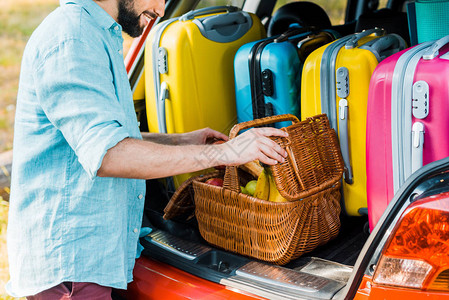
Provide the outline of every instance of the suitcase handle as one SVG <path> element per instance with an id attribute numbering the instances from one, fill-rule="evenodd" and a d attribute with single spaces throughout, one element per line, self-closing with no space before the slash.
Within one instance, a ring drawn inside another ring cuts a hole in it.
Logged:
<path id="1" fill-rule="evenodd" d="M 359 48 L 364 49 L 371 51 L 376 57 L 379 62 L 386 58 L 394 53 L 398 52 L 407 48 L 406 42 L 403 38 L 396 34 L 389 34 L 382 37 L 373 40 L 367 43 Z"/>
<path id="2" fill-rule="evenodd" d="M 239 11 L 231 13 L 215 15 L 201 19 L 197 19 L 193 20 L 203 36 L 210 40 L 221 43 L 229 43 L 237 40 L 246 34 L 251 28 L 253 23 L 250 15 L 246 12 Z"/>
<path id="3" fill-rule="evenodd" d="M 352 49 L 358 46 L 358 44 L 359 40 L 363 38 L 372 34 L 375 34 L 376 36 L 380 36 L 384 34 L 385 32 L 385 30 L 381 28 L 375 27 L 377 28 L 361 31 L 363 32 L 357 33 L 351 38 L 351 39 L 346 42 L 345 47 L 347 49 Z"/>
<path id="4" fill-rule="evenodd" d="M 215 6 L 213 7 L 209 7 L 191 11 L 187 13 L 180 17 L 179 21 L 185 21 L 192 20 L 196 17 L 202 16 L 204 15 L 217 13 L 224 12 L 235 12 L 241 10 L 237 7 L 231 6 Z"/>
<path id="5" fill-rule="evenodd" d="M 317 34 L 314 34 L 298 42 L 297 47 L 299 56 L 301 61 L 304 62 L 310 53 L 322 46 L 331 42 L 336 39 L 335 38 L 331 33 L 326 31 L 323 31 Z"/>
<path id="6" fill-rule="evenodd" d="M 396 49 L 398 49 L 402 50 L 406 48 L 407 48 L 405 40 L 403 38 L 396 34 L 389 34 L 387 35 L 382 37 L 375 40 L 375 41 L 369 48 L 377 53 L 380 53 L 392 47 Z"/>
<path id="7" fill-rule="evenodd" d="M 425 60 L 431 60 L 437 57 L 439 53 L 439 50 L 444 46 L 449 43 L 449 35 L 438 40 L 424 53 L 423 58 Z"/>
<path id="8" fill-rule="evenodd" d="M 316 28 L 312 26 L 310 27 L 299 27 L 301 28 L 295 27 L 289 28 L 289 29 L 278 37 L 274 39 L 274 43 L 280 43 L 285 41 L 289 39 L 290 37 L 308 32 L 312 32 L 316 30 Z"/>

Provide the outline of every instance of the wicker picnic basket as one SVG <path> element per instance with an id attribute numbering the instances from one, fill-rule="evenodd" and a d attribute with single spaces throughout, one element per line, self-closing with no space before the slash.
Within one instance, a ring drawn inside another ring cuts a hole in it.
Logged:
<path id="1" fill-rule="evenodd" d="M 294 123 L 285 129 L 289 134 L 289 138 L 272 138 L 286 149 L 289 155 L 284 163 L 270 167 L 279 191 L 288 201 L 280 203 L 271 202 L 240 193 L 240 185 L 245 185 L 248 179 L 244 173 L 236 167 L 227 167 L 224 177 L 224 186 L 220 187 L 206 184 L 203 180 L 193 180 L 195 208 L 200 233 L 205 240 L 220 248 L 265 261 L 282 265 L 327 242 L 337 236 L 340 226 L 340 182 L 343 171 L 343 164 L 335 132 L 330 126 L 326 115 L 320 115 L 301 122 L 293 115 L 280 115 L 237 124 L 231 129 L 230 138 L 234 138 L 239 131 L 253 127 L 289 120 Z"/>
<path id="2" fill-rule="evenodd" d="M 219 177 L 223 177 L 224 172 L 220 171 L 210 173 L 206 174 L 192 177 L 183 182 L 175 191 L 164 209 L 164 213 L 163 217 L 166 221 L 175 218 L 176 218 L 188 221 L 194 217 L 194 213 L 195 207 L 194 201 L 193 180 L 200 180 L 205 181 L 210 178 Z"/>

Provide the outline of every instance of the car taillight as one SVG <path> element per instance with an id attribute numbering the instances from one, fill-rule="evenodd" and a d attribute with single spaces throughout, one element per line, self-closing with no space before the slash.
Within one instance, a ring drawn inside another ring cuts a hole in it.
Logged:
<path id="1" fill-rule="evenodd" d="M 414 288 L 425 290 L 434 290 L 449 291 L 449 192 L 446 192 L 418 200 L 409 206 L 403 214 L 387 242 L 375 271 L 373 278 L 374 284 Z"/>

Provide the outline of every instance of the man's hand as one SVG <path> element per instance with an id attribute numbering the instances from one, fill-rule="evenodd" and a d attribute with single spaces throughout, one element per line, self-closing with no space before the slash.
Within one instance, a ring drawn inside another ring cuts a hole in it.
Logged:
<path id="1" fill-rule="evenodd" d="M 213 142 L 215 140 L 221 140 L 228 141 L 229 139 L 227 136 L 217 131 L 213 130 L 209 128 L 205 128 L 201 129 L 186 133 L 182 134 L 182 144 L 200 145 L 209 144 Z"/>
<path id="2" fill-rule="evenodd" d="M 275 142 L 267 137 L 272 136 L 277 136 L 286 137 L 289 135 L 284 131 L 279 129 L 268 127 L 262 128 L 254 128 L 247 131 L 226 143 L 215 146 L 221 148 L 222 158 L 224 164 L 233 166 L 244 164 L 251 161 L 258 160 L 263 163 L 270 165 L 274 165 L 283 162 L 287 156 L 287 152 Z"/>
<path id="3" fill-rule="evenodd" d="M 230 166 L 239 165 L 256 160 L 269 165 L 274 165 L 283 161 L 287 154 L 278 144 L 271 140 L 268 136 L 278 136 L 285 137 L 289 135 L 284 131 L 279 129 L 266 127 L 267 128 L 256 128 L 249 130 L 229 141 L 221 144 L 211 145 L 180 145 L 176 146 L 129 138 L 123 140 L 107 151 L 97 175 L 103 177 L 139 178 L 144 179 L 159 178 L 197 171 L 220 165 L 226 165 Z M 209 129 L 204 129 L 186 134 L 191 143 L 205 143 L 209 139 L 222 139 L 227 140 L 226 136 Z M 171 135 L 149 134 L 149 138 L 168 137 Z"/>

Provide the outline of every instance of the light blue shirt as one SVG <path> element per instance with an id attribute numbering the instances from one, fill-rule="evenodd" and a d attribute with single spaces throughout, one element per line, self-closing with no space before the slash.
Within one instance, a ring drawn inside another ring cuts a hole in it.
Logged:
<path id="1" fill-rule="evenodd" d="M 12 178 L 7 241 L 11 279 L 7 285 L 7 291 L 15 297 L 32 295 L 65 281 L 82 282 L 93 282 L 101 285 L 124 289 L 131 280 L 136 254 L 145 197 L 145 182 L 141 180 L 95 177 L 106 151 L 127 137 L 141 138 L 135 114 L 131 92 L 123 60 L 121 26 L 99 6 L 91 0 L 61 0 L 61 6 L 48 16 L 32 35 L 26 47 L 23 57 L 16 111 Z"/>

